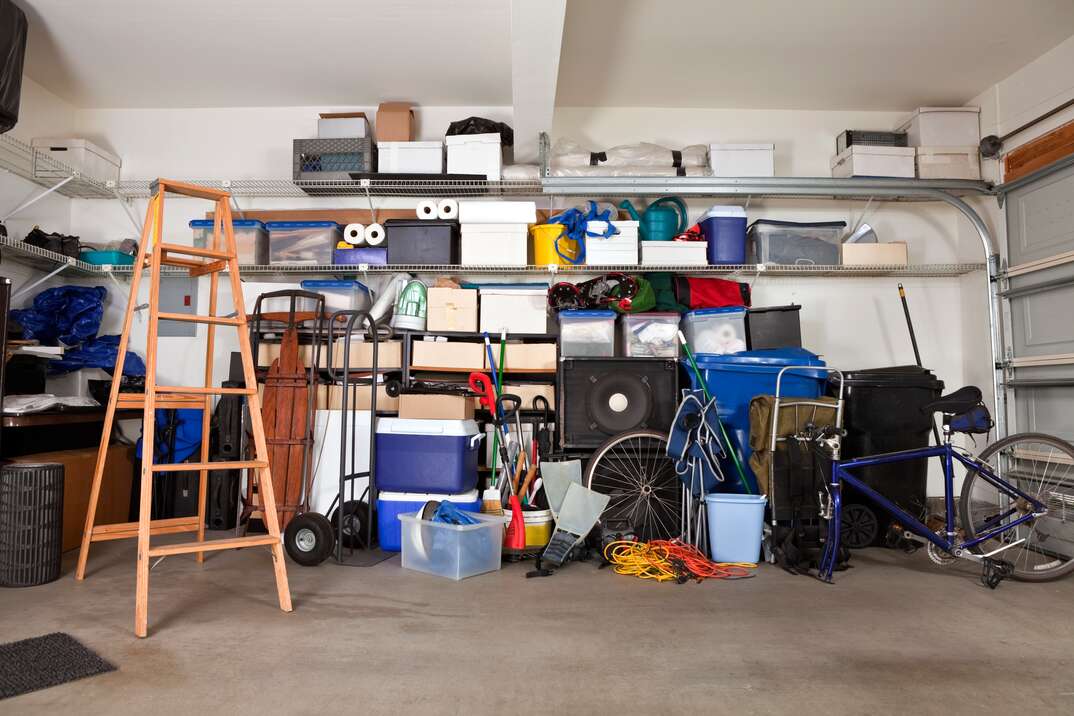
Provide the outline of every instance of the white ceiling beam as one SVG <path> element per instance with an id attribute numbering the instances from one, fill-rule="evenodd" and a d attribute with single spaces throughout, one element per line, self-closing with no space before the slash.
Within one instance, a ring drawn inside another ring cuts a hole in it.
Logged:
<path id="1" fill-rule="evenodd" d="M 536 163 L 538 156 L 538 132 L 551 130 L 554 111 L 560 54 L 567 0 L 511 0 L 511 40 L 514 159 L 515 163 Z"/>

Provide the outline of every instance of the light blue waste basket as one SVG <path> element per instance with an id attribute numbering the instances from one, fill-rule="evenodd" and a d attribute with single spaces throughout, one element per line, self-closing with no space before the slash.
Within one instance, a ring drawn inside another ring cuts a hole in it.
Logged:
<path id="1" fill-rule="evenodd" d="M 716 562 L 735 562 L 758 563 L 762 536 L 764 511 L 767 499 L 762 495 L 726 494 L 710 494 L 705 497 L 711 558 Z"/>

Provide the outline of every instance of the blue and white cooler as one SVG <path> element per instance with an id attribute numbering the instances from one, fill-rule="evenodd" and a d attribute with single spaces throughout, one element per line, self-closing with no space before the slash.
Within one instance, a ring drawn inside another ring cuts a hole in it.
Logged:
<path id="1" fill-rule="evenodd" d="M 475 489 L 478 479 L 478 453 L 481 437 L 477 423 L 472 420 L 442 420 L 378 418 L 376 430 L 376 483 L 378 491 L 456 495 Z"/>
<path id="2" fill-rule="evenodd" d="M 398 515 L 419 512 L 428 501 L 452 502 L 461 510 L 472 512 L 480 512 L 481 501 L 478 490 L 474 489 L 460 494 L 440 494 L 389 492 L 379 492 L 377 500 L 377 518 L 378 540 L 382 550 L 396 552 L 401 551 L 401 525 Z"/>

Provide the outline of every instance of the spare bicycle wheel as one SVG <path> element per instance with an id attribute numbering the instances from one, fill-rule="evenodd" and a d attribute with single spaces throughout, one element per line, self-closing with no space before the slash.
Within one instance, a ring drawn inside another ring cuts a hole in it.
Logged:
<path id="1" fill-rule="evenodd" d="M 993 558 L 1008 561 L 1013 565 L 1013 578 L 1022 581 L 1041 582 L 1056 579 L 1074 570 L 1074 531 L 1071 527 L 1071 519 L 1074 515 L 1074 447 L 1059 438 L 1037 433 L 1022 433 L 1007 437 L 986 447 L 978 457 L 979 461 L 988 465 L 994 474 L 1045 505 L 1046 515 L 1029 520 L 970 549 L 979 555 L 993 553 Z M 994 527 L 1008 523 L 1031 512 L 1031 505 L 1024 499 L 1013 498 L 1000 490 L 975 470 L 966 469 L 960 503 L 962 526 L 967 538 L 972 539 Z"/>
<path id="2" fill-rule="evenodd" d="M 679 537 L 682 531 L 682 484 L 675 472 L 673 461 L 666 455 L 667 434 L 651 430 L 633 430 L 611 437 L 596 449 L 591 457 L 586 470 L 585 481 L 586 486 L 611 498 L 601 517 L 601 523 L 629 524 L 638 540 L 669 539 Z"/>

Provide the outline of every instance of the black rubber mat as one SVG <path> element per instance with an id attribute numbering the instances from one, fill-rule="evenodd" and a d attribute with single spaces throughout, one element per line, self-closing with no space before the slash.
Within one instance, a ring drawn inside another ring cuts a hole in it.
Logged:
<path id="1" fill-rule="evenodd" d="M 116 670 L 115 666 L 102 658 L 66 633 L 59 632 L 0 645 L 0 700 L 91 676 Z"/>

